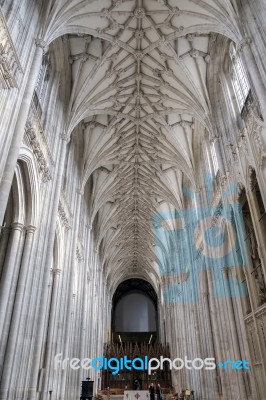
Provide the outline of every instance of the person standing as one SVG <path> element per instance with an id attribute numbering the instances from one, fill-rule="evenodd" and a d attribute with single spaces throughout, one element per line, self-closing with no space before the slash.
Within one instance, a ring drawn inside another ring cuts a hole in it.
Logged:
<path id="1" fill-rule="evenodd" d="M 134 390 L 139 390 L 140 389 L 139 380 L 136 378 L 134 382 Z"/>
<path id="2" fill-rule="evenodd" d="M 156 392 L 157 396 L 157 400 L 162 400 L 162 390 L 160 384 L 157 384 Z"/>
<path id="3" fill-rule="evenodd" d="M 150 400 L 155 400 L 155 389 L 153 383 L 151 383 L 149 389 L 150 396 Z"/>

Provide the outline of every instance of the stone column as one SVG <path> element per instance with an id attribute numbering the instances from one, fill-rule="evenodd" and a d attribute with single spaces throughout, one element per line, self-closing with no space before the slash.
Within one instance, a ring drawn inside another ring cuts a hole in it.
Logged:
<path id="1" fill-rule="evenodd" d="M 241 360 L 242 358 L 237 328 L 237 322 L 235 318 L 235 314 L 232 298 L 232 296 L 226 296 L 225 300 L 226 304 L 227 313 L 226 317 L 230 327 L 231 346 L 228 351 L 231 351 L 230 355 L 233 354 L 236 360 Z M 246 400 L 247 398 L 243 377 L 242 375 L 237 375 L 231 380 L 234 381 L 235 379 L 235 386 L 232 393 L 233 395 L 233 391 L 236 397 L 238 395 L 241 400 Z M 225 270 L 226 275 L 226 279 L 224 279 L 224 284 L 226 293 L 230 293 L 230 289 L 229 284 L 230 275 L 228 274 L 228 270 Z"/>
<path id="2" fill-rule="evenodd" d="M 10 332 L 7 345 L 5 357 L 5 361 L 0 389 L 0 400 L 9 398 L 8 391 L 10 386 L 10 382 L 13 368 L 16 366 L 16 353 L 17 343 L 19 336 L 19 329 L 21 316 L 21 312 L 23 305 L 24 297 L 27 289 L 26 286 L 29 264 L 35 229 L 33 226 L 32 229 L 29 229 L 26 236 L 21 263 L 18 282 L 15 301 L 12 314 L 12 319 L 10 327 Z"/>
<path id="3" fill-rule="evenodd" d="M 4 267 L 4 263 L 8 246 L 9 239 L 9 235 L 11 230 L 11 227 L 7 226 L 5 226 L 1 228 L 0 248 L 0 275 L 2 275 L 3 267 Z"/>
<path id="4" fill-rule="evenodd" d="M 70 358 L 74 358 L 76 356 L 75 349 L 74 334 L 75 336 L 75 326 L 76 314 L 77 306 L 76 295 L 74 292 L 72 295 L 72 314 L 71 323 L 70 334 L 69 347 L 69 351 L 68 356 L 69 354 Z M 72 369 L 68 368 L 67 375 L 68 373 L 67 380 L 67 381 L 65 389 L 65 393 L 64 398 L 68 395 L 71 399 L 75 397 L 74 386 L 75 388 L 74 375 L 75 371 Z"/>
<path id="5" fill-rule="evenodd" d="M 61 291 L 60 306 L 59 311 L 61 314 L 60 319 L 61 329 L 62 331 L 60 341 L 60 345 L 56 353 L 63 352 L 63 357 L 69 357 L 70 355 L 68 351 L 69 343 L 69 338 L 71 330 L 73 315 L 73 300 L 72 296 L 73 290 L 72 291 L 73 277 L 73 266 L 71 260 L 67 265 L 64 261 L 64 275 L 62 283 Z M 56 371 L 54 376 L 56 377 L 55 385 L 53 386 L 53 390 L 56 396 L 58 396 L 58 400 L 62 400 L 65 399 L 65 390 L 67 378 L 68 370 L 66 369 L 60 369 Z M 70 234 L 65 244 L 71 248 L 73 247 L 71 245 L 72 241 L 72 233 L 70 230 Z M 66 257 L 73 253 L 71 252 Z M 64 297 L 61 296 L 64 292 Z M 63 302 L 61 305 L 61 301 Z"/>
<path id="6" fill-rule="evenodd" d="M 25 289 L 23 299 L 23 303 L 20 314 L 20 319 L 18 341 L 19 344 L 16 350 L 16 366 L 14 367 L 12 372 L 11 387 L 15 387 L 19 388 L 18 393 L 18 397 L 23 396 L 25 389 L 25 382 L 27 378 L 27 374 L 30 367 L 30 359 L 31 361 L 30 349 L 32 342 L 32 323 L 34 319 L 34 311 L 36 308 L 34 289 L 34 281 L 36 277 L 36 247 L 38 243 L 40 233 L 38 229 L 38 233 L 37 238 L 35 235 L 36 228 L 30 224 L 26 229 L 27 235 L 34 235 L 34 240 L 30 255 L 28 266 L 28 270 L 25 285 Z"/>
<path id="7" fill-rule="evenodd" d="M 41 399 L 47 398 L 50 387 L 48 387 L 53 373 L 53 366 L 52 364 L 53 360 L 51 360 L 53 351 L 53 345 L 54 335 L 57 327 L 56 324 L 56 319 L 58 299 L 59 277 L 62 269 L 57 268 L 52 270 L 53 276 L 52 296 L 50 308 L 48 327 L 48 331 L 46 340 L 45 359 L 45 364 L 44 366 L 45 370 L 44 389 L 42 393 Z"/>
<path id="8" fill-rule="evenodd" d="M 81 332 L 80 343 L 80 354 L 81 358 L 85 358 L 85 355 L 89 357 L 89 355 L 86 355 L 86 335 L 88 334 L 86 331 L 87 326 L 88 310 L 87 311 L 88 303 L 87 292 L 88 288 L 87 265 L 87 260 L 89 260 L 90 240 L 91 229 L 88 227 L 86 242 L 87 242 L 87 246 L 85 254 L 85 260 L 83 266 L 84 271 L 83 272 L 83 277 L 82 310 Z M 86 378 L 85 373 L 88 374 L 88 372 L 81 369 L 80 372 L 80 381 Z"/>
<path id="9" fill-rule="evenodd" d="M 67 283 L 66 288 L 69 292 L 68 300 L 68 304 L 67 308 L 68 312 L 65 325 L 65 344 L 62 352 L 64 357 L 72 357 L 71 350 L 71 345 L 73 342 L 72 337 L 73 330 L 76 328 L 71 324 L 76 320 L 76 316 L 74 312 L 76 313 L 76 294 L 73 295 L 73 286 L 72 288 L 74 273 L 74 266 L 76 259 L 76 251 L 78 235 L 79 225 L 80 211 L 81 201 L 83 193 L 79 191 L 76 198 L 75 216 L 74 225 L 72 235 L 72 250 L 69 269 L 70 273 L 69 274 L 68 285 Z M 71 387 L 66 388 L 67 378 L 73 379 L 71 374 L 73 371 L 68 372 L 68 377 L 66 371 L 62 369 L 61 374 L 61 387 L 58 391 L 60 399 L 64 399 L 67 392 L 69 394 L 72 389 Z M 74 354 L 74 358 L 79 355 Z M 52 389 L 56 389 L 56 387 Z"/>
<path id="10" fill-rule="evenodd" d="M 0 352 L 0 357 L 3 361 L 9 332 L 9 329 L 12 313 L 13 304 L 19 271 L 22 250 L 23 240 L 22 241 L 24 225 L 19 223 L 13 223 L 11 227 L 12 230 L 10 234 L 9 239 L 8 247 L 2 274 L 0 285 L 0 335 L 1 339 Z M 1 372 L 3 366 L 1 364 Z"/>
<path id="11" fill-rule="evenodd" d="M 29 378 L 29 386 L 27 395 L 27 399 L 30 400 L 36 399 L 37 391 L 37 386 L 43 341 L 43 335 L 45 324 L 45 309 L 49 292 L 50 268 L 52 264 L 54 243 L 56 228 L 56 224 L 58 213 L 58 208 L 61 189 L 66 151 L 67 143 L 69 139 L 68 135 L 63 134 L 60 152 L 60 158 L 58 161 L 56 178 L 54 196 L 54 205 L 51 214 L 49 234 L 49 238 L 46 251 L 46 258 L 45 269 L 43 277 L 42 290 L 41 298 L 42 298 L 39 308 L 39 317 L 36 331 L 35 342 L 32 360 L 31 374 Z"/>
<path id="12" fill-rule="evenodd" d="M 201 289 L 200 314 L 202 319 L 201 321 L 201 338 L 204 343 L 205 352 L 204 356 L 218 358 L 216 357 L 212 327 L 211 314 L 209 300 L 208 280 L 206 271 L 203 271 L 201 275 Z M 219 393 L 217 380 L 219 379 L 217 370 L 212 371 L 208 371 L 205 373 L 206 381 L 206 386 L 218 397 Z"/>
<path id="13" fill-rule="evenodd" d="M 210 319 L 210 325 L 212 333 L 213 343 L 213 347 L 215 355 L 217 361 L 223 360 L 225 352 L 224 349 L 224 342 L 223 333 L 220 328 L 220 319 L 217 319 L 216 316 L 219 315 L 219 308 L 216 300 L 214 296 L 212 269 L 209 266 L 206 271 L 208 292 L 208 307 L 207 312 Z M 217 385 L 219 380 L 221 385 L 224 396 L 227 394 L 227 390 L 226 381 L 224 374 L 222 374 L 220 370 L 216 369 Z"/>
<path id="14" fill-rule="evenodd" d="M 17 120 L 15 127 L 6 162 L 1 183 L 0 184 L 0 225 L 2 225 L 12 183 L 17 161 L 22 143 L 24 134 L 25 127 L 34 91 L 38 78 L 44 51 L 46 44 L 42 40 L 38 39 L 35 42 L 36 48 L 29 75 L 28 81 L 24 93 L 23 98 Z"/>

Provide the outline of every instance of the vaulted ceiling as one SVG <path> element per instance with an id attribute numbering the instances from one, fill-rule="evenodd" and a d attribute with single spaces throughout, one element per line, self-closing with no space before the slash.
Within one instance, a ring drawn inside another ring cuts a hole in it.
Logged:
<path id="1" fill-rule="evenodd" d="M 200 153 L 201 138 L 212 130 L 212 116 L 207 84 L 208 64 L 212 62 L 209 52 L 210 41 L 215 41 L 217 34 L 222 34 L 237 42 L 241 39 L 233 6 L 230 0 L 116 0 L 81 1 L 75 0 L 54 1 L 47 23 L 45 39 L 50 42 L 62 35 L 68 35 L 69 59 L 72 66 L 72 91 L 69 108 L 67 127 L 69 135 L 78 124 L 82 124 L 84 137 L 83 176 L 83 188 L 89 179 L 93 179 L 93 193 L 91 206 L 92 224 L 97 219 L 97 245 L 100 251 L 104 269 L 108 280 L 115 285 L 127 277 L 137 276 L 156 282 L 159 277 L 152 220 L 153 215 L 161 211 L 182 207 L 182 182 L 187 179 L 194 185 Z"/>

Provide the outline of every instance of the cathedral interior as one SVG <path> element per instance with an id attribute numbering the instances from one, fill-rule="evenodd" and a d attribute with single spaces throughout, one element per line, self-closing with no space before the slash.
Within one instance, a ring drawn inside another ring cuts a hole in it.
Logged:
<path id="1" fill-rule="evenodd" d="M 225 400 L 266 400 L 266 74 L 266 2 L 261 0 L 0 0 L 0 348 L 0 400 L 72 400 L 81 398 L 81 383 L 89 379 L 93 382 L 93 398 L 122 400 L 125 388 L 147 390 L 151 382 L 161 385 L 164 399 Z M 101 357 L 163 357 L 196 360 L 215 359 L 215 368 L 164 368 L 153 373 L 126 371 L 116 374 L 94 368 L 54 368 L 57 355 L 69 360 Z M 249 367 L 233 368 L 234 362 L 245 362 Z"/>

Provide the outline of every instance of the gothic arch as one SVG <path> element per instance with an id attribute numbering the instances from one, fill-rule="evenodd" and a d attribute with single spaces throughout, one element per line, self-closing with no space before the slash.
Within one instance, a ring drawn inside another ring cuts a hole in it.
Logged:
<path id="1" fill-rule="evenodd" d="M 38 222 L 39 208 L 40 201 L 39 200 L 40 193 L 39 180 L 36 164 L 32 158 L 32 154 L 29 150 L 24 147 L 22 152 L 20 154 L 17 164 L 16 172 L 16 176 L 18 180 L 18 190 L 22 204 L 25 204 L 24 211 L 25 214 L 24 219 L 25 225 L 30 225 L 37 226 Z"/>

